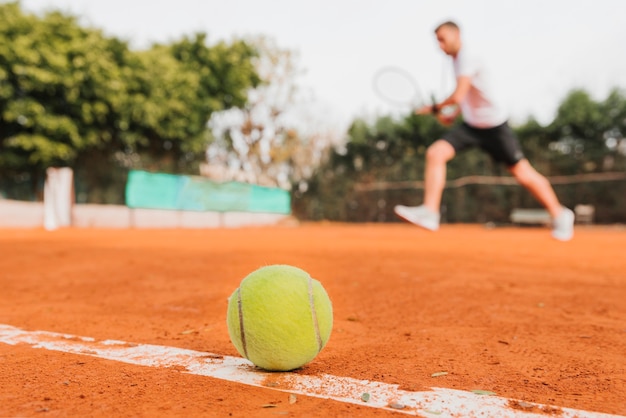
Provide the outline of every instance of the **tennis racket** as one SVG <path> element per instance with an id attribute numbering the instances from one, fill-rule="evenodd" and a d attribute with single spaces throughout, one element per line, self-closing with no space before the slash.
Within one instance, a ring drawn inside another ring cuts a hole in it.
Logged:
<path id="1" fill-rule="evenodd" d="M 377 71 L 373 79 L 373 87 L 374 91 L 378 97 L 387 103 L 393 106 L 405 109 L 417 109 L 427 104 L 426 100 L 415 78 L 407 71 L 398 67 L 384 67 Z M 434 97 L 430 97 L 431 101 L 428 104 L 435 104 Z"/>

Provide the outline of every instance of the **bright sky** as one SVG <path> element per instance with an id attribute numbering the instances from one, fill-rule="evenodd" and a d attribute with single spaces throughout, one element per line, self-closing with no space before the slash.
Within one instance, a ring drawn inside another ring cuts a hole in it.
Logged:
<path id="1" fill-rule="evenodd" d="M 372 91 L 372 77 L 380 67 L 391 65 L 401 66 L 414 74 L 423 90 L 442 96 L 453 87 L 451 82 L 443 83 L 450 74 L 449 61 L 438 49 L 432 31 L 443 20 L 453 19 L 461 25 L 465 43 L 487 55 L 513 122 L 523 122 L 531 114 L 544 123 L 551 121 L 559 103 L 571 88 L 583 87 L 597 99 L 604 99 L 612 87 L 626 88 L 626 0 L 531 0 L 519 1 L 487 0 L 321 0 L 313 1 L 275 0 L 21 0 L 25 10 L 39 12 L 53 8 L 81 16 L 81 23 L 101 28 L 107 33 L 130 41 L 134 47 L 143 48 L 154 42 L 166 42 L 200 31 L 208 33 L 210 42 L 252 35 L 266 35 L 275 39 L 279 47 L 293 50 L 299 53 L 299 65 L 305 72 L 298 82 L 303 91 L 313 95 L 324 118 L 330 124 L 345 125 L 356 117 L 371 117 L 389 111 Z"/>

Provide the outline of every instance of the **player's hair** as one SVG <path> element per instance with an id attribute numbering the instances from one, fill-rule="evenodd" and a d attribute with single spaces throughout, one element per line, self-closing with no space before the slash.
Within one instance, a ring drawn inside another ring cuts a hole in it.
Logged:
<path id="1" fill-rule="evenodd" d="M 445 27 L 454 29 L 458 31 L 460 31 L 460 28 L 457 23 L 456 23 L 452 21 L 445 21 L 437 26 L 434 31 L 436 33 L 441 29 Z"/>

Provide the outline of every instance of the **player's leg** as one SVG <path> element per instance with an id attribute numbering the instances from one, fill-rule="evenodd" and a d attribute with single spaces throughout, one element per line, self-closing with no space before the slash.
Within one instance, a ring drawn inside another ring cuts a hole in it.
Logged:
<path id="1" fill-rule="evenodd" d="M 453 158 L 455 154 L 455 149 L 447 140 L 441 139 L 434 142 L 426 151 L 424 202 L 422 205 L 413 207 L 400 205 L 394 206 L 394 212 L 401 218 L 411 223 L 429 230 L 434 231 L 439 228 L 440 218 L 439 208 L 440 208 L 441 197 L 445 186 L 446 176 L 446 168 L 447 162 Z"/>
<path id="2" fill-rule="evenodd" d="M 547 179 L 533 168 L 527 159 L 522 159 L 514 165 L 509 167 L 509 170 L 519 183 L 529 191 L 548 211 L 554 219 L 561 213 L 562 207 L 551 185 Z"/>
<path id="3" fill-rule="evenodd" d="M 439 213 L 441 203 L 441 199 L 445 185 L 446 179 L 447 162 L 451 160 L 455 155 L 455 149 L 448 141 L 441 139 L 433 143 L 426 151 L 425 181 L 424 200 L 424 206 L 436 213 Z"/>
<path id="4" fill-rule="evenodd" d="M 412 207 L 399 205 L 394 208 L 394 212 L 401 218 L 416 225 L 433 231 L 439 229 L 440 217 L 440 207 L 442 194 L 445 186 L 447 162 L 451 160 L 455 155 L 468 148 L 478 145 L 479 140 L 472 129 L 467 124 L 463 123 L 444 134 L 442 138 L 434 142 L 428 149 L 426 154 L 424 202 L 421 206 Z"/>
<path id="5" fill-rule="evenodd" d="M 571 239 L 573 234 L 574 213 L 561 205 L 550 183 L 545 177 L 535 170 L 524 156 L 517 138 L 507 123 L 494 128 L 484 130 L 481 146 L 497 161 L 505 163 L 511 173 L 521 185 L 525 187 L 549 212 L 553 220 L 552 234 L 554 238 L 565 241 Z"/>
<path id="6" fill-rule="evenodd" d="M 522 159 L 514 165 L 509 167 L 509 170 L 519 183 L 527 189 L 548 211 L 552 217 L 553 221 L 553 227 L 552 234 L 554 238 L 561 240 L 566 241 L 572 238 L 573 234 L 574 215 L 571 210 L 562 206 L 559 201 L 549 181 L 532 167 L 527 159 Z"/>

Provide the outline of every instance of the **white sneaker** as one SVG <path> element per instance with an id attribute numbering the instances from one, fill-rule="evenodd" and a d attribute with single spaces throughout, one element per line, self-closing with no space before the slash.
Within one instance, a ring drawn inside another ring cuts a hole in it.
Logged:
<path id="1" fill-rule="evenodd" d="M 568 241 L 573 238 L 574 228 L 574 223 L 575 215 L 570 209 L 563 207 L 562 211 L 557 217 L 553 219 L 552 226 L 552 237 L 558 240 L 563 241 Z"/>
<path id="2" fill-rule="evenodd" d="M 400 205 L 394 206 L 394 213 L 401 218 L 411 223 L 431 231 L 435 231 L 439 228 L 440 216 L 439 214 L 422 205 L 414 207 Z"/>

